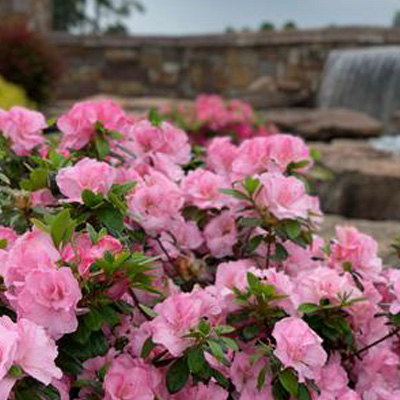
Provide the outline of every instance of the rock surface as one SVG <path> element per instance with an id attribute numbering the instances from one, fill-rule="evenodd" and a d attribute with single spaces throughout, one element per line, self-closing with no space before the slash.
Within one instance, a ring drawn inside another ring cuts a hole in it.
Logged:
<path id="1" fill-rule="evenodd" d="M 283 131 L 297 134 L 309 140 L 328 141 L 337 138 L 352 138 L 363 139 L 378 136 L 383 133 L 383 124 L 377 120 L 363 113 L 356 111 L 344 109 L 318 109 L 296 108 L 291 108 L 287 109 L 278 109 L 265 112 L 261 114 L 265 119 L 277 125 Z"/>
<path id="2" fill-rule="evenodd" d="M 331 171 L 334 179 L 317 182 L 316 187 L 321 199 L 322 208 L 325 212 L 342 215 L 349 218 L 357 218 L 377 220 L 400 220 L 400 157 L 394 154 L 374 149 L 368 141 L 337 140 L 330 143 L 315 143 L 311 146 L 319 151 L 323 165 Z"/>

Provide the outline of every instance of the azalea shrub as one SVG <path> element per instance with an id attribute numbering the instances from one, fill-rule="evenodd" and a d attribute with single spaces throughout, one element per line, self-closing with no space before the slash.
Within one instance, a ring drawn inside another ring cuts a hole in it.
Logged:
<path id="1" fill-rule="evenodd" d="M 111 100 L 77 103 L 56 121 L 47 121 L 41 113 L 18 107 L 0 113 L 1 148 L 0 229 L 0 399 L 215 400 L 293 400 L 387 400 L 400 398 L 399 356 L 400 310 L 400 270 L 383 268 L 374 239 L 349 226 L 337 227 L 335 239 L 325 242 L 317 233 L 323 217 L 318 200 L 310 190 L 308 179 L 314 155 L 301 139 L 287 134 L 274 134 L 246 139 L 239 146 L 232 143 L 230 137 L 215 137 L 202 148 L 192 146 L 185 132 L 152 111 L 147 118 L 133 119 Z"/>
<path id="2" fill-rule="evenodd" d="M 192 141 L 196 143 L 203 144 L 209 139 L 216 136 L 230 136 L 235 143 L 257 136 L 265 136 L 269 134 L 277 132 L 277 128 L 272 124 L 262 120 L 248 103 L 240 99 L 226 100 L 217 95 L 203 95 L 198 96 L 192 106 L 171 103 L 163 105 L 158 111 L 162 117 L 171 121 L 189 134 Z"/>

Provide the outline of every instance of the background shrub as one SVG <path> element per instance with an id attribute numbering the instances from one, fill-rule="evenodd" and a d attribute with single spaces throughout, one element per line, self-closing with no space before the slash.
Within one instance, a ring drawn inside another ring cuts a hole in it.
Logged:
<path id="1" fill-rule="evenodd" d="M 54 89 L 55 84 L 60 74 L 60 62 L 55 48 L 41 36 L 29 30 L 25 22 L 21 21 L 14 21 L 0 26 L 0 74 L 7 80 L 23 87 L 27 93 L 28 97 L 39 105 L 45 103 L 49 100 Z"/>
<path id="2" fill-rule="evenodd" d="M 0 76 L 0 108 L 8 110 L 10 108 L 17 105 L 30 108 L 34 107 L 34 103 L 29 100 L 23 88 L 15 84 L 8 82 Z"/>

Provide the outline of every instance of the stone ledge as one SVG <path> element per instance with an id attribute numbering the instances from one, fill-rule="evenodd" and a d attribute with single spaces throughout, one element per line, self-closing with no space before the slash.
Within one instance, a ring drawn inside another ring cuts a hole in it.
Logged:
<path id="1" fill-rule="evenodd" d="M 302 44 L 351 45 L 400 44 L 400 28 L 370 27 L 349 27 L 313 29 L 305 29 L 289 31 L 239 33 L 204 34 L 180 36 L 156 35 L 143 36 L 139 35 L 131 36 L 116 36 L 72 35 L 60 33 L 53 33 L 51 39 L 59 45 L 72 46 L 80 45 L 86 47 L 137 47 L 144 46 L 203 47 L 219 47 L 276 46 Z"/>

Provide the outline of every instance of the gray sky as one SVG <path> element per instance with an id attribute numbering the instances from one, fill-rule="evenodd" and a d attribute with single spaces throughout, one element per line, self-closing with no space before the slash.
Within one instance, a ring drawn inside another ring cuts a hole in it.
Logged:
<path id="1" fill-rule="evenodd" d="M 228 26 L 257 28 L 261 22 L 266 20 L 274 22 L 278 26 L 288 20 L 294 20 L 300 27 L 317 27 L 331 24 L 342 25 L 389 25 L 396 10 L 400 9 L 400 0 L 141 0 L 146 8 L 146 13 L 133 15 L 130 20 L 130 30 L 135 33 L 175 34 L 215 32 L 224 30 Z"/>

